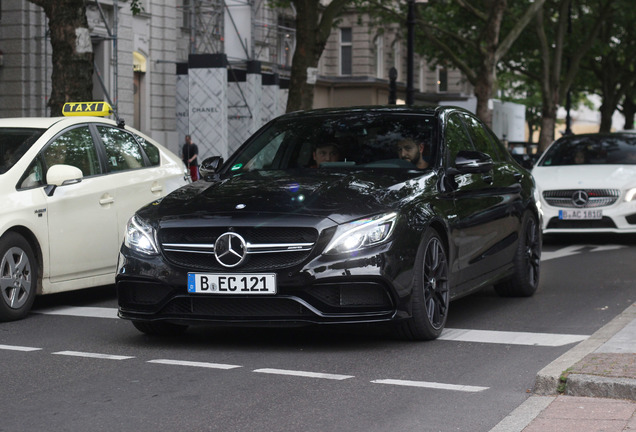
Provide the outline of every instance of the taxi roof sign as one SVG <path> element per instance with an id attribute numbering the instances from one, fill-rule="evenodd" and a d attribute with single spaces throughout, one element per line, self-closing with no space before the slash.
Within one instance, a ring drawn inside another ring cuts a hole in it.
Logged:
<path id="1" fill-rule="evenodd" d="M 69 102 L 64 104 L 62 112 L 64 116 L 107 116 L 113 113 L 112 107 L 106 102 Z"/>

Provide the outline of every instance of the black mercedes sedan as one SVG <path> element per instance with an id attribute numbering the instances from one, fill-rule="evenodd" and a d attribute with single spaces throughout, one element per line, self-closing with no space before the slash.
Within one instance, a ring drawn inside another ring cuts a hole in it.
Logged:
<path id="1" fill-rule="evenodd" d="M 120 317 L 131 321 L 139 331 L 149 334 L 174 334 L 198 323 L 258 326 L 391 322 L 402 337 L 414 340 L 436 339 L 444 329 L 451 301 L 490 285 L 502 296 L 531 296 L 537 288 L 540 270 L 541 218 L 532 175 L 515 162 L 493 133 L 471 113 L 455 107 L 420 108 L 391 106 L 326 109 L 286 114 L 268 123 L 244 143 L 227 161 L 212 156 L 201 164 L 201 179 L 139 210 L 129 221 L 119 259 L 116 283 Z"/>

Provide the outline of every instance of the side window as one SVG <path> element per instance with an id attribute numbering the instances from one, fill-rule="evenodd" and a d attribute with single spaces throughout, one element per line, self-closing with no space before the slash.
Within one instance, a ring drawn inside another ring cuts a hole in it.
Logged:
<path id="1" fill-rule="evenodd" d="M 488 132 L 481 123 L 474 117 L 467 115 L 463 115 L 468 130 L 476 150 L 488 154 L 495 160 L 500 160 L 500 156 L 498 152 L 495 148 Z"/>
<path id="2" fill-rule="evenodd" d="M 141 148 L 133 136 L 125 131 L 116 128 L 105 126 L 98 126 L 97 129 L 104 144 L 109 172 L 114 172 L 133 169 L 138 169 L 144 167 L 144 163 Z"/>
<path id="3" fill-rule="evenodd" d="M 462 150 L 474 150 L 474 148 L 462 122 L 458 114 L 451 114 L 447 121 L 445 135 L 445 140 L 448 151 L 448 164 L 453 165 L 458 152 Z"/>
<path id="4" fill-rule="evenodd" d="M 101 174 L 101 170 L 98 157 L 90 131 L 87 126 L 82 126 L 65 132 L 49 143 L 42 153 L 42 157 L 47 171 L 52 166 L 58 164 L 64 164 L 73 166 L 79 168 L 82 172 L 84 177 Z M 42 180 L 46 180 L 46 175 L 44 175 Z"/>
<path id="5" fill-rule="evenodd" d="M 152 144 L 148 142 L 141 136 L 135 134 L 135 137 L 143 149 L 147 156 L 150 162 L 151 166 L 160 166 L 160 154 L 159 149 Z"/>
<path id="6" fill-rule="evenodd" d="M 43 173 L 43 169 L 41 160 L 38 156 L 29 167 L 20 180 L 18 184 L 18 189 L 27 189 L 42 186 L 46 185 L 45 184 Z"/>

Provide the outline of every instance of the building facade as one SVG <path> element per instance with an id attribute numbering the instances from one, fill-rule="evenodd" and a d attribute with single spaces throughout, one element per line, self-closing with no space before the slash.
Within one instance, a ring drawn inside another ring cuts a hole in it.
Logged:
<path id="1" fill-rule="evenodd" d="M 118 0 L 87 1 L 87 15 L 95 59 L 93 100 L 107 100 L 127 123 L 149 135 L 177 153 L 186 133 L 193 134 L 193 140 L 203 145 L 202 157 L 218 154 L 226 156 L 262 124 L 285 111 L 288 78 L 295 45 L 294 10 L 273 9 L 267 0 L 142 0 L 142 13 L 132 15 L 129 2 Z M 315 88 L 314 107 L 325 107 L 386 104 L 389 100 L 389 71 L 394 67 L 397 72 L 397 99 L 404 100 L 406 81 L 406 41 L 399 25 L 378 28 L 363 14 L 351 9 L 340 20 L 332 32 L 318 66 Z M 51 48 L 46 17 L 41 8 L 25 0 L 0 0 L 0 117 L 48 116 L 47 102 L 51 91 Z M 416 56 L 414 78 L 415 104 L 436 103 L 448 100 L 468 100 L 472 95 L 472 89 L 457 71 L 430 65 Z"/>

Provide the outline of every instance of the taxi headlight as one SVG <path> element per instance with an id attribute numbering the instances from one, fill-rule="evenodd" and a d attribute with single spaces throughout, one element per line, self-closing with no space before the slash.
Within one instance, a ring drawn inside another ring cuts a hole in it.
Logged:
<path id="1" fill-rule="evenodd" d="M 385 242 L 390 236 L 393 230 L 397 216 L 395 212 L 358 220 L 339 226 L 337 229 L 333 239 L 325 249 L 325 254 L 332 254 L 347 253 L 378 245 Z"/>
<path id="2" fill-rule="evenodd" d="M 132 250 L 149 255 L 156 255 L 159 253 L 156 245 L 154 229 L 145 221 L 136 215 L 134 215 L 129 221 L 127 225 L 124 240 L 125 246 Z"/>
<path id="3" fill-rule="evenodd" d="M 625 201 L 630 202 L 630 201 L 634 201 L 636 197 L 636 188 L 633 188 L 628 190 L 625 197 Z"/>

